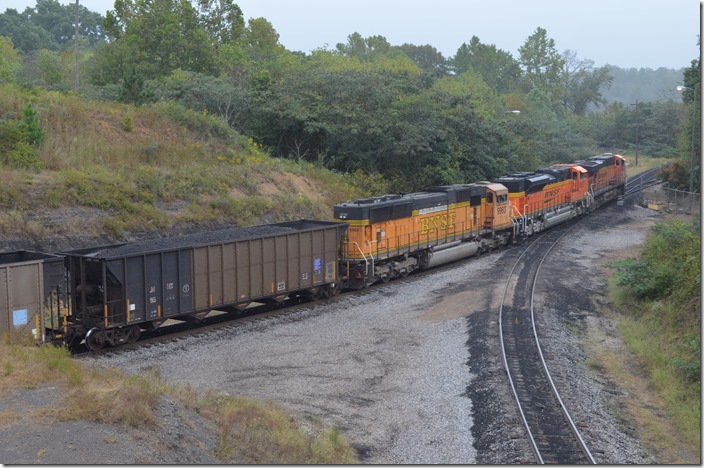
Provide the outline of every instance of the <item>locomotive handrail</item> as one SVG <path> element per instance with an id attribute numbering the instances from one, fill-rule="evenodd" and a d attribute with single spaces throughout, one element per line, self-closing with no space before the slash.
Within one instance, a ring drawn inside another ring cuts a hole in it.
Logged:
<path id="1" fill-rule="evenodd" d="M 365 269 L 368 275 L 369 272 L 368 271 L 369 263 L 364 253 L 356 241 L 352 243 L 356 246 L 363 258 L 365 262 Z"/>

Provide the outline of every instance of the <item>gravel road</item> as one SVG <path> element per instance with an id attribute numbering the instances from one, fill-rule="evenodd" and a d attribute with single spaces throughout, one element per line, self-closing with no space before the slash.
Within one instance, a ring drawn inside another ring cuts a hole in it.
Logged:
<path id="1" fill-rule="evenodd" d="M 101 355 L 93 360 L 131 372 L 159 368 L 162 378 L 177 383 L 278 402 L 295 415 L 340 428 L 366 464 L 453 464 L 532 463 L 506 381 L 498 347 L 497 308 L 500 285 L 519 249 L 510 248 L 435 271 L 300 308 L 289 314 L 232 326 L 218 331 L 121 353 Z M 656 214 L 639 206 L 610 207 L 586 217 L 575 235 L 563 241 L 549 265 L 554 280 L 541 287 L 544 309 L 543 326 L 550 340 L 547 351 L 571 401 L 576 401 L 573 418 L 589 425 L 585 433 L 599 463 L 615 464 L 652 462 L 638 442 L 636 429 L 610 416 L 605 403 L 618 398 L 617 384 L 587 368 L 576 330 L 602 329 L 600 309 L 609 305 L 599 268 L 611 253 L 640 245 Z"/>

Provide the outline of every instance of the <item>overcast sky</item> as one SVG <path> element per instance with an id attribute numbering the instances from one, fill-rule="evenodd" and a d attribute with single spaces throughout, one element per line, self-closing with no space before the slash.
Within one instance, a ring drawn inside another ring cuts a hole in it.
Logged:
<path id="1" fill-rule="evenodd" d="M 593 60 L 597 66 L 609 64 L 625 68 L 686 68 L 699 54 L 697 36 L 701 30 L 700 0 L 406 0 L 235 0 L 244 13 L 245 19 L 265 17 L 280 35 L 280 41 L 288 50 L 308 52 L 318 48 L 333 49 L 338 42 L 346 42 L 349 35 L 357 31 L 364 37 L 383 35 L 393 46 L 407 43 L 433 46 L 448 58 L 454 55 L 459 47 L 476 35 L 482 43 L 492 44 L 518 58 L 518 49 L 538 27 L 543 27 L 554 41 L 559 52 L 569 49 L 577 52 L 578 58 Z M 80 0 L 82 6 L 102 14 L 113 8 L 114 0 Z M 0 12 L 12 7 L 22 12 L 26 6 L 35 6 L 36 0 L 0 0 Z M 73 4 L 75 0 L 59 0 L 63 4 Z"/>

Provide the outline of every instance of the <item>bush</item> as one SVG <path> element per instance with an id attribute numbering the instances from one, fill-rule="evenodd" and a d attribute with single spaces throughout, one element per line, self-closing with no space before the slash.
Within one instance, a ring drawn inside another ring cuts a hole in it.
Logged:
<path id="1" fill-rule="evenodd" d="M 674 220 L 667 223 L 658 222 L 652 229 L 652 234 L 646 242 L 645 251 L 641 260 L 629 259 L 616 263 L 618 284 L 622 286 L 627 286 L 639 298 L 655 300 L 663 299 L 672 295 L 680 299 L 684 299 L 698 296 L 701 282 L 699 267 L 701 246 L 698 228 Z"/>
<path id="2" fill-rule="evenodd" d="M 44 136 L 44 132 L 39 123 L 36 111 L 30 103 L 25 107 L 22 121 L 18 120 L 15 113 L 6 113 L 0 120 L 0 160 L 5 166 L 20 169 L 38 170 L 42 169 L 43 165 L 39 158 L 38 148 Z"/>
<path id="3" fill-rule="evenodd" d="M 43 164 L 39 159 L 38 153 L 36 149 L 25 141 L 19 141 L 7 154 L 6 162 L 9 167 L 20 169 L 40 170 L 43 168 Z"/>

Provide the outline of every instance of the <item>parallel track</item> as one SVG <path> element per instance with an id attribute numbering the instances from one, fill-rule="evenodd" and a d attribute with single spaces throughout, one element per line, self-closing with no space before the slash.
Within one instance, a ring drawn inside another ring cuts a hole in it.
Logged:
<path id="1" fill-rule="evenodd" d="M 507 278 L 499 310 L 500 339 L 504 363 L 518 408 L 537 462 L 541 463 L 576 464 L 592 464 L 596 463 L 567 410 L 552 379 L 541 350 L 537 332 L 535 327 L 534 304 L 535 288 L 540 269 L 546 257 L 559 240 L 575 227 L 576 223 L 569 227 L 557 227 L 539 236 L 530 244 L 516 261 Z"/>
<path id="2" fill-rule="evenodd" d="M 644 172 L 643 173 L 633 177 L 629 177 L 626 182 L 626 189 L 625 196 L 627 196 L 640 192 L 645 188 L 660 184 L 661 180 L 657 178 L 658 168 L 654 168 Z"/>

